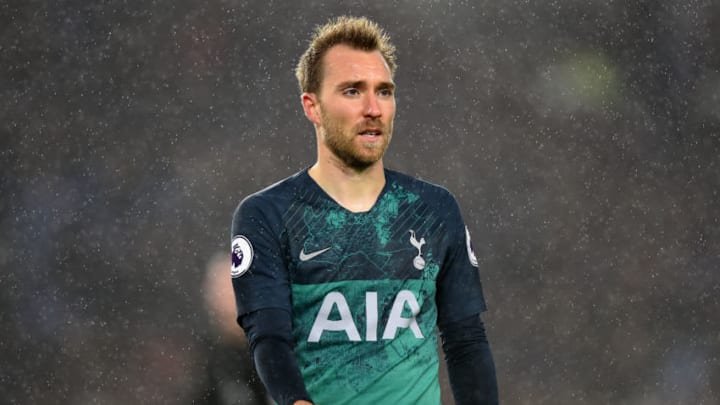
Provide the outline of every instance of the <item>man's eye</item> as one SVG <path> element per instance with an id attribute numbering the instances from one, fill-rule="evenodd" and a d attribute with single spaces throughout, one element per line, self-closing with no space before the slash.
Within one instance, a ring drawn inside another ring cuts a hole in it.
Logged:
<path id="1" fill-rule="evenodd" d="M 348 95 L 355 95 L 359 94 L 359 92 L 358 90 L 354 88 L 352 88 L 344 90 L 343 94 Z"/>
<path id="2" fill-rule="evenodd" d="M 388 89 L 384 89 L 380 90 L 379 94 L 383 96 L 392 96 L 393 94 L 393 93 L 392 89 L 386 88 Z"/>

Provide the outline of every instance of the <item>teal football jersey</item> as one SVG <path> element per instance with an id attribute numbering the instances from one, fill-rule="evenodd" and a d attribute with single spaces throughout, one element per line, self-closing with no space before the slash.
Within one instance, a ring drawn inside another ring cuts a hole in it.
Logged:
<path id="1" fill-rule="evenodd" d="M 389 170 L 385 171 L 386 183 L 374 206 L 367 212 L 353 213 L 340 206 L 313 181 L 305 170 L 243 200 L 235 214 L 232 232 L 233 280 L 239 316 L 262 308 L 281 308 L 292 314 L 296 357 L 309 393 L 317 404 L 440 404 L 436 327 L 438 322 L 460 320 L 486 310 L 476 258 L 458 206 L 452 195 L 444 188 Z"/>

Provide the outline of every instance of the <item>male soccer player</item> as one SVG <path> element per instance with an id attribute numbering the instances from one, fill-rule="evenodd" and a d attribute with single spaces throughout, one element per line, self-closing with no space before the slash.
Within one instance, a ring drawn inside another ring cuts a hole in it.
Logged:
<path id="1" fill-rule="evenodd" d="M 280 404 L 440 404 L 436 326 L 441 334 L 452 390 L 457 404 L 496 404 L 498 395 L 494 366 L 480 313 L 486 309 L 478 269 L 468 233 L 453 195 L 442 188 L 384 168 L 382 159 L 392 135 L 395 106 L 394 90 L 395 50 L 386 34 L 374 23 L 364 18 L 341 17 L 319 27 L 296 69 L 304 113 L 316 129 L 317 161 L 313 166 L 244 199 L 235 212 L 232 225 L 232 278 L 240 323 L 248 337 L 258 373 L 273 399 Z"/>

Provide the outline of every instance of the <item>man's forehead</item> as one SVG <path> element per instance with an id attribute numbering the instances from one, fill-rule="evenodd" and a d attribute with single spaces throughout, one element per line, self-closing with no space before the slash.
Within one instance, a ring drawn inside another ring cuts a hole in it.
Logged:
<path id="1" fill-rule="evenodd" d="M 379 50 L 368 51 L 358 50 L 346 45 L 336 45 L 328 50 L 324 58 L 323 72 L 326 79 L 335 78 L 340 80 L 357 79 L 362 79 L 366 77 L 378 80 L 391 81 L 391 75 L 389 67 Z"/>

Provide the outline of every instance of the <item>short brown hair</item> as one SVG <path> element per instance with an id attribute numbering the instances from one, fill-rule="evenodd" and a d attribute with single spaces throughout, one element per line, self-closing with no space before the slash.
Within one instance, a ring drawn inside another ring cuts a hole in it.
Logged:
<path id="1" fill-rule="evenodd" d="M 301 92 L 317 93 L 322 79 L 322 58 L 329 49 L 335 45 L 344 44 L 358 50 L 371 51 L 379 50 L 390 69 L 391 75 L 394 75 L 396 68 L 395 46 L 390 43 L 390 37 L 375 23 L 363 17 L 355 17 L 341 16 L 323 25 L 317 27 L 308 47 L 298 62 L 295 72 Z"/>

